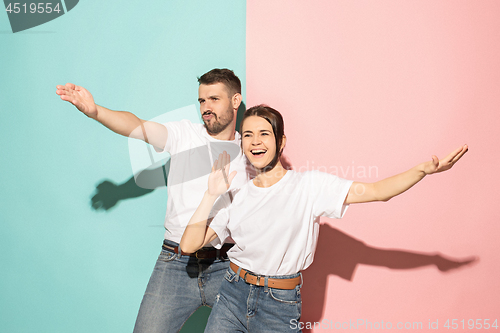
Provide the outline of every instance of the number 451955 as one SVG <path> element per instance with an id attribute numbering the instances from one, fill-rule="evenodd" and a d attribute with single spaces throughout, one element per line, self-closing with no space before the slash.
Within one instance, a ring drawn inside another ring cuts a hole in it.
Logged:
<path id="1" fill-rule="evenodd" d="M 56 6 L 52 6 L 52 3 L 30 3 L 29 6 L 25 3 L 21 5 L 20 3 L 9 3 L 6 9 L 7 12 L 16 14 L 19 13 L 38 13 L 40 14 L 45 13 L 49 14 L 50 13 L 55 12 L 59 13 L 61 11 L 59 2 L 54 5 Z"/>
<path id="2" fill-rule="evenodd" d="M 467 319 L 467 325 L 464 319 L 458 321 L 458 319 L 452 319 L 450 324 L 450 319 L 448 319 L 443 326 L 449 329 L 457 329 L 459 328 L 464 329 L 468 328 L 469 329 L 489 329 L 491 328 L 498 329 L 497 319 L 495 319 L 490 325 L 490 319 Z"/>

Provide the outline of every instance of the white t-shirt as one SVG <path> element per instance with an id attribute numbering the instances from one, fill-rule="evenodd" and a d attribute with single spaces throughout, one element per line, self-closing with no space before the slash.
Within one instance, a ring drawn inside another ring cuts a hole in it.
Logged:
<path id="1" fill-rule="evenodd" d="M 319 233 L 319 217 L 342 218 L 347 208 L 344 202 L 352 182 L 335 176 L 317 171 L 299 173 L 289 170 L 279 182 L 268 188 L 257 187 L 250 181 L 235 193 L 232 205 L 218 211 L 210 226 L 216 233 L 218 237 L 211 244 L 219 248 L 229 236 L 234 240 L 235 244 L 228 253 L 230 260 L 239 266 L 256 274 L 267 275 L 290 275 L 305 269 L 312 263 Z"/>
<path id="2" fill-rule="evenodd" d="M 167 180 L 168 199 L 166 216 L 164 225 L 166 229 L 165 238 L 175 242 L 179 242 L 190 219 L 199 205 L 208 186 L 208 179 L 213 163 L 223 151 L 227 151 L 231 158 L 230 171 L 238 171 L 231 184 L 231 190 L 242 186 L 255 176 L 255 171 L 242 152 L 240 146 L 241 138 L 239 133 L 235 132 L 235 141 L 216 140 L 208 134 L 204 125 L 193 123 L 187 120 L 182 121 L 165 123 L 168 133 L 168 138 L 164 150 L 171 154 L 170 169 Z M 227 193 L 218 199 L 229 203 L 229 197 Z"/>

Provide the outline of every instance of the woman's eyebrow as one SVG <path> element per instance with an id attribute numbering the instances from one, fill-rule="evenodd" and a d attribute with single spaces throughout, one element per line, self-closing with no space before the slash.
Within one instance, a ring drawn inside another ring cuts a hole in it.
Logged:
<path id="1" fill-rule="evenodd" d="M 262 130 L 259 130 L 259 132 L 271 132 L 271 130 L 264 129 L 260 129 Z M 253 133 L 253 131 L 251 130 L 247 130 L 243 131 L 243 133 Z"/>

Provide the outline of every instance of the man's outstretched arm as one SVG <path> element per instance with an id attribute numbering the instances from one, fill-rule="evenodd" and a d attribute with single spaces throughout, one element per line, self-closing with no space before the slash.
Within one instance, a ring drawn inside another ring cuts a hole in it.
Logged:
<path id="1" fill-rule="evenodd" d="M 142 140 L 160 149 L 164 149 L 168 136 L 168 132 L 166 127 L 157 123 L 143 120 L 131 113 L 126 111 L 114 111 L 95 104 L 92 94 L 84 88 L 68 82 L 66 85 L 57 85 L 57 89 L 56 94 L 58 94 L 62 100 L 66 101 L 74 105 L 77 109 L 90 118 L 94 119 L 117 134 Z"/>
<path id="2" fill-rule="evenodd" d="M 359 203 L 377 201 L 386 201 L 406 191 L 421 180 L 427 175 L 442 172 L 451 169 L 456 162 L 467 152 L 469 146 L 465 145 L 452 152 L 446 157 L 440 160 L 433 154 L 432 160 L 427 162 L 422 163 L 407 171 L 402 173 L 382 180 L 374 183 L 368 183 L 354 182 L 351 187 L 345 202 L 346 204 L 355 203 Z"/>

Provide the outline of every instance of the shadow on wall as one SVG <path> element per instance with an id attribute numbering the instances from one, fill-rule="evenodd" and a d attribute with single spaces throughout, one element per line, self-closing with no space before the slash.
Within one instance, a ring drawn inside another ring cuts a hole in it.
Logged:
<path id="1" fill-rule="evenodd" d="M 302 322 L 317 322 L 321 320 L 324 309 L 327 278 L 332 274 L 349 281 L 353 280 L 357 266 L 361 264 L 385 267 L 392 269 L 413 269 L 426 266 L 435 266 L 441 273 L 473 263 L 478 258 L 472 257 L 462 260 L 446 258 L 440 254 L 430 254 L 391 249 L 383 249 L 372 247 L 357 239 L 327 224 L 321 224 L 320 231 L 314 262 L 303 274 L 305 283 L 302 289 L 303 307 Z M 303 332 L 312 332 L 305 328 Z"/>

